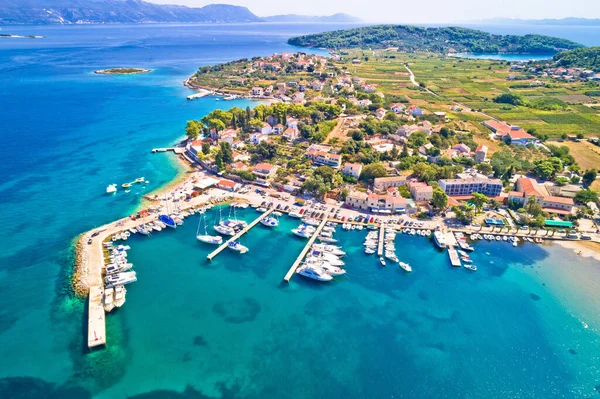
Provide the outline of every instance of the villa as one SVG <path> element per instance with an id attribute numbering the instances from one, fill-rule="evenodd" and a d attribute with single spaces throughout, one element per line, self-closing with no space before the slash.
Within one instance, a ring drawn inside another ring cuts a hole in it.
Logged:
<path id="1" fill-rule="evenodd" d="M 346 163 L 345 165 L 344 163 L 342 170 L 342 174 L 346 175 L 351 176 L 357 179 L 359 178 L 362 171 L 362 169 L 363 165 L 359 163 Z"/>

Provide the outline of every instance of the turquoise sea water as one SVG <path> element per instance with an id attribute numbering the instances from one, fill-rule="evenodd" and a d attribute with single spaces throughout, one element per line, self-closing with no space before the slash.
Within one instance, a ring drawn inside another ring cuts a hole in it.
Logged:
<path id="1" fill-rule="evenodd" d="M 201 64 L 294 50 L 285 44 L 286 37 L 330 28 L 316 25 L 238 25 L 230 26 L 151 26 L 11 27 L 9 33 L 43 34 L 46 40 L 7 40 L 0 42 L 0 151 L 1 193 L 0 314 L 0 398 L 121 398 L 135 396 L 145 398 L 183 397 L 274 398 L 296 397 L 409 398 L 513 398 L 593 397 L 597 392 L 600 359 L 599 324 L 595 310 L 563 299 L 564 293 L 551 291 L 561 264 L 596 265 L 565 250 L 528 245 L 518 250 L 503 244 L 479 243 L 474 257 L 481 270 L 474 274 L 449 267 L 446 256 L 422 238 L 397 237 L 400 256 L 416 269 L 410 276 L 393 267 L 383 269 L 360 251 L 365 232 L 340 232 L 341 243 L 347 252 L 348 274 L 331 284 L 316 284 L 295 276 L 289 286 L 280 282 L 304 244 L 288 232 L 297 223 L 284 217 L 277 231 L 259 225 L 241 241 L 251 249 L 245 256 L 224 252 L 212 264 L 205 261 L 209 248 L 195 240 L 197 217 L 189 218 L 182 228 L 128 240 L 139 281 L 128 288 L 127 305 L 107 318 L 108 348 L 87 354 L 85 304 L 69 296 L 70 241 L 82 231 L 125 215 L 137 206 L 140 195 L 169 181 L 177 174 L 177 163 L 166 154 L 150 154 L 151 148 L 169 145 L 179 138 L 186 120 L 199 117 L 222 104 L 210 98 L 189 102 L 181 82 Z M 152 74 L 123 77 L 95 76 L 93 70 L 118 66 L 136 66 L 154 69 Z M 110 198 L 103 194 L 107 184 L 128 181 L 144 175 L 151 184 Z M 257 215 L 249 209 L 239 214 L 249 220 Z M 576 289 L 568 297 L 585 300 Z M 242 101 L 226 105 L 247 106 Z"/>

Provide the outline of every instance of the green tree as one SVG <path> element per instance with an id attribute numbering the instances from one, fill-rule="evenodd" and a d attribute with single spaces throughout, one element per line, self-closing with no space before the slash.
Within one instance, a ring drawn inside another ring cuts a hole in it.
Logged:
<path id="1" fill-rule="evenodd" d="M 487 175 L 491 174 L 493 170 L 491 165 L 490 165 L 486 163 L 479 163 L 478 165 L 477 163 L 476 169 L 482 174 Z"/>
<path id="2" fill-rule="evenodd" d="M 576 193 L 575 200 L 580 203 L 585 204 L 589 203 L 590 202 L 597 203 L 598 201 L 598 193 L 592 190 L 587 189 L 585 190 L 581 190 Z"/>
<path id="3" fill-rule="evenodd" d="M 540 204 L 538 204 L 534 197 L 529 199 L 526 210 L 530 215 L 536 217 L 542 214 L 543 210 Z"/>
<path id="4" fill-rule="evenodd" d="M 563 186 L 569 183 L 569 179 L 567 177 L 561 176 L 559 176 L 554 179 L 554 183 L 558 186 Z"/>
<path id="5" fill-rule="evenodd" d="M 186 136 L 190 139 L 194 140 L 197 139 L 202 128 L 202 123 L 196 120 L 189 120 L 191 121 L 187 121 L 186 128 L 185 127 L 186 132 Z"/>
<path id="6" fill-rule="evenodd" d="M 210 153 L 210 144 L 206 142 L 205 141 L 202 145 L 202 153 L 205 155 L 209 155 Z"/>
<path id="7" fill-rule="evenodd" d="M 488 201 L 488 197 L 481 193 L 474 192 L 470 201 L 473 204 L 477 210 L 477 212 L 480 212 L 484 204 L 485 205 Z"/>
<path id="8" fill-rule="evenodd" d="M 438 210 L 438 211 L 442 210 L 446 208 L 448 204 L 448 195 L 440 188 L 438 187 L 433 190 L 433 193 L 431 203 L 434 209 Z"/>
<path id="9" fill-rule="evenodd" d="M 218 151 L 215 156 L 215 163 L 217 167 L 218 171 L 222 171 L 224 169 L 224 165 L 221 151 Z"/>
<path id="10" fill-rule="evenodd" d="M 597 176 L 597 172 L 595 169 L 591 169 L 587 171 L 586 171 L 583 176 L 582 178 L 583 182 L 586 186 L 589 186 L 596 180 Z"/>
<path id="11" fill-rule="evenodd" d="M 226 164 L 231 164 L 233 161 L 233 156 L 232 149 L 229 143 L 227 142 L 221 142 L 220 145 L 220 150 L 222 157 L 222 161 Z"/>
<path id="12" fill-rule="evenodd" d="M 362 180 L 368 181 L 378 177 L 383 177 L 387 175 L 387 172 L 384 165 L 380 162 L 376 162 L 363 167 L 362 172 L 360 178 Z"/>

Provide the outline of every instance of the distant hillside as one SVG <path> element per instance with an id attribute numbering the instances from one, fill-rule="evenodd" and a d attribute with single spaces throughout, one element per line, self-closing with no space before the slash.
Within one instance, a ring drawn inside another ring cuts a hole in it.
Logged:
<path id="1" fill-rule="evenodd" d="M 538 35 L 515 36 L 511 35 L 495 35 L 481 31 L 471 29 L 456 27 L 430 28 L 400 25 L 381 25 L 350 29 L 333 31 L 290 38 L 287 43 L 298 46 L 334 49 L 339 48 L 375 48 L 398 47 L 400 51 L 466 52 L 479 53 L 526 53 L 530 54 L 551 53 L 583 47 L 583 45 L 568 40 Z"/>
<path id="2" fill-rule="evenodd" d="M 568 18 L 556 19 L 521 19 L 499 18 L 490 19 L 479 21 L 476 23 L 497 24 L 514 24 L 537 25 L 569 26 L 600 26 L 600 19 L 577 18 L 573 17 L 566 17 Z M 471 21 L 472 24 L 475 21 Z"/>
<path id="3" fill-rule="evenodd" d="M 584 48 L 567 51 L 556 54 L 553 58 L 557 66 L 568 67 L 576 67 L 593 70 L 596 72 L 600 72 L 600 47 L 592 47 L 588 48 Z"/>
<path id="4" fill-rule="evenodd" d="M 140 0 L 0 0 L 0 24 L 79 24 L 102 23 L 175 23 L 208 22 L 212 23 L 227 22 L 258 22 L 262 20 L 244 7 L 219 4 L 213 4 L 200 8 L 192 8 L 174 5 L 161 5 L 150 3 Z"/>
<path id="5" fill-rule="evenodd" d="M 261 18 L 266 22 L 300 22 L 315 23 L 332 22 L 339 23 L 344 22 L 346 23 L 361 22 L 361 19 L 347 14 L 342 13 L 339 13 L 328 16 L 312 16 L 291 14 L 271 16 Z"/>

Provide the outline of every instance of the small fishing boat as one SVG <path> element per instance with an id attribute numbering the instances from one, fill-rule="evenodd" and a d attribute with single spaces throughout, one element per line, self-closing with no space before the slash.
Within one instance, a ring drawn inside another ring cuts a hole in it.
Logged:
<path id="1" fill-rule="evenodd" d="M 106 192 L 108 194 L 113 194 L 117 192 L 117 186 L 116 184 L 112 184 L 108 186 L 107 185 Z"/>
<path id="2" fill-rule="evenodd" d="M 125 287 L 123 285 L 119 285 L 114 288 L 114 303 L 116 307 L 120 307 L 125 303 L 126 291 Z"/>
<path id="3" fill-rule="evenodd" d="M 403 262 L 399 262 L 399 266 L 405 271 L 407 272 L 411 272 L 412 270 L 411 266 L 407 263 Z"/>
<path id="4" fill-rule="evenodd" d="M 384 258 L 382 257 L 379 258 L 380 263 L 382 266 L 386 266 L 386 262 Z"/>
<path id="5" fill-rule="evenodd" d="M 123 185 L 122 183 L 122 188 L 127 188 L 131 187 L 131 183 L 124 183 Z"/>
<path id="6" fill-rule="evenodd" d="M 112 288 L 106 288 L 104 291 L 104 309 L 107 313 L 113 310 L 115 306 L 114 301 L 114 289 Z"/>
<path id="7" fill-rule="evenodd" d="M 465 263 L 464 268 L 471 271 L 477 271 L 477 267 L 474 265 L 470 264 L 466 264 Z"/>
<path id="8" fill-rule="evenodd" d="M 141 183 L 145 181 L 144 177 L 140 177 L 136 179 L 135 178 L 135 183 Z"/>
<path id="9" fill-rule="evenodd" d="M 245 246 L 236 241 L 232 241 L 228 243 L 228 248 L 229 248 L 242 254 L 246 253 L 249 249 Z"/>

